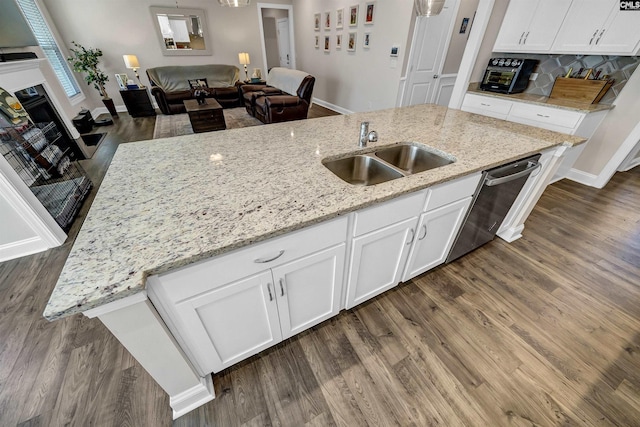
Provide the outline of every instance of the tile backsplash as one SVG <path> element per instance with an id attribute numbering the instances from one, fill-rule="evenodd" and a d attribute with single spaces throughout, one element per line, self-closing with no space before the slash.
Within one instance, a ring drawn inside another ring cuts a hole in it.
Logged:
<path id="1" fill-rule="evenodd" d="M 540 60 L 539 66 L 533 71 L 539 73 L 536 81 L 531 81 L 525 93 L 548 96 L 550 95 L 556 77 L 565 75 L 572 67 L 574 73 L 581 68 L 587 69 L 592 67 L 595 71 L 601 69 L 601 75 L 608 74 L 615 80 L 614 84 L 600 101 L 601 104 L 611 104 L 616 98 L 640 63 L 640 57 L 593 55 L 546 55 L 524 54 L 512 54 L 494 53 L 494 57 L 528 58 Z"/>

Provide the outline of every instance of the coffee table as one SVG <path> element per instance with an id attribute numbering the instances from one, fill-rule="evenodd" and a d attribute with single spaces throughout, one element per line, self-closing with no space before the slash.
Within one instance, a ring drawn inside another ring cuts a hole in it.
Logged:
<path id="1" fill-rule="evenodd" d="M 204 104 L 198 104 L 197 100 L 193 99 L 185 100 L 183 101 L 191 123 L 194 133 L 198 133 L 211 131 L 222 130 L 226 130 L 226 125 L 223 113 L 223 109 L 219 103 L 213 98 L 206 98 Z"/>

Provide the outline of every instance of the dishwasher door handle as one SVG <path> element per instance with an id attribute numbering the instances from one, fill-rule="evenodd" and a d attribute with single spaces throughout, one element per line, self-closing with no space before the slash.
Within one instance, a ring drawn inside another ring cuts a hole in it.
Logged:
<path id="1" fill-rule="evenodd" d="M 519 172 L 509 175 L 502 177 L 497 178 L 493 177 L 489 174 L 486 176 L 484 185 L 489 186 L 493 186 L 498 185 L 512 181 L 528 175 L 542 166 L 538 161 L 529 161 L 527 168 Z"/>

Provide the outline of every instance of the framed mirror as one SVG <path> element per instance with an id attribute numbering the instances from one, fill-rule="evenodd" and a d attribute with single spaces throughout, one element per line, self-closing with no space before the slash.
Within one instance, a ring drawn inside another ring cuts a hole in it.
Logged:
<path id="1" fill-rule="evenodd" d="M 209 34 L 207 30 L 205 12 L 199 9 L 173 8 L 151 6 L 150 8 L 152 17 L 160 43 L 163 55 L 168 56 L 197 55 L 212 55 Z"/>

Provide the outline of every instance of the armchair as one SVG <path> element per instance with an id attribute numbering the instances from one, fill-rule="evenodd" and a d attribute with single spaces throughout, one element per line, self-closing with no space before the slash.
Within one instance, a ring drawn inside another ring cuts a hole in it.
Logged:
<path id="1" fill-rule="evenodd" d="M 277 67 L 273 67 L 267 77 L 267 85 L 244 85 L 240 87 L 243 100 L 247 112 L 265 123 L 274 123 L 295 120 L 306 119 L 316 78 L 301 71 Z"/>

